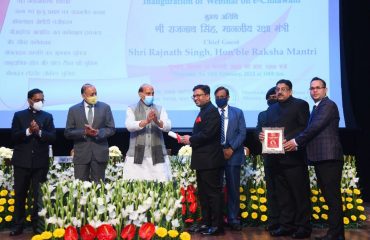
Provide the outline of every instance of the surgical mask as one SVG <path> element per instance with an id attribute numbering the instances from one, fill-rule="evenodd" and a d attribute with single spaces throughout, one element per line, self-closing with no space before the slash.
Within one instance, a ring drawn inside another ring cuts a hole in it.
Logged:
<path id="1" fill-rule="evenodd" d="M 86 100 L 85 100 L 88 104 L 95 105 L 97 102 L 97 96 L 96 95 L 94 96 L 86 97 Z"/>
<path id="2" fill-rule="evenodd" d="M 32 106 L 33 109 L 37 111 L 41 111 L 43 107 L 43 102 L 41 101 L 37 101 L 39 102 L 34 102 Z"/>
<path id="3" fill-rule="evenodd" d="M 154 96 L 145 96 L 144 101 L 144 103 L 148 106 L 152 105 L 154 100 Z"/>
<path id="4" fill-rule="evenodd" d="M 221 99 L 216 98 L 216 105 L 220 108 L 221 108 L 227 105 L 228 101 L 228 98 L 219 98 Z"/>
<path id="5" fill-rule="evenodd" d="M 268 106 L 270 106 L 278 101 L 275 99 L 268 99 L 267 102 Z"/>

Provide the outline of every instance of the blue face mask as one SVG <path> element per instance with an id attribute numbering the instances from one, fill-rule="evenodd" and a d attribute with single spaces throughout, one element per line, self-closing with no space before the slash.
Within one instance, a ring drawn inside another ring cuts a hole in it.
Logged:
<path id="1" fill-rule="evenodd" d="M 151 106 L 152 105 L 154 100 L 154 96 L 145 96 L 144 101 L 144 102 L 147 106 Z"/>
<path id="2" fill-rule="evenodd" d="M 227 105 L 228 101 L 228 98 L 223 98 L 219 99 L 216 99 L 216 105 L 220 108 L 221 108 Z"/>

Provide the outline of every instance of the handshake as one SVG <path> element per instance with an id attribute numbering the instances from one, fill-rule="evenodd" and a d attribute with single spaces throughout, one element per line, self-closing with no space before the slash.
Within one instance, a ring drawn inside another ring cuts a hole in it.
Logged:
<path id="1" fill-rule="evenodd" d="M 167 134 L 171 137 L 177 140 L 179 144 L 180 143 L 185 144 L 185 145 L 189 145 L 190 143 L 190 137 L 191 136 L 187 135 L 182 136 L 172 131 L 171 131 Z"/>

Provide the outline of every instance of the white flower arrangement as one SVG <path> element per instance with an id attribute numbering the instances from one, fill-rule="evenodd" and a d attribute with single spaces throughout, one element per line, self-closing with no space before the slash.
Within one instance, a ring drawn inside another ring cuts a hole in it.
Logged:
<path id="1" fill-rule="evenodd" d="M 122 153 L 118 147 L 116 146 L 112 146 L 110 147 L 109 148 L 109 157 L 122 157 Z"/>
<path id="2" fill-rule="evenodd" d="M 192 149 L 190 145 L 186 145 L 182 147 L 181 147 L 178 153 L 178 156 L 181 157 L 191 157 L 192 153 Z"/>
<path id="3" fill-rule="evenodd" d="M 11 159 L 13 154 L 13 150 L 9 148 L 4 147 L 0 147 L 0 160 L 5 159 Z"/>
<path id="4" fill-rule="evenodd" d="M 116 146 L 112 146 L 110 147 L 109 148 L 109 158 L 110 166 L 115 167 L 115 165 L 120 163 L 122 161 L 122 157 L 123 157 L 122 153 L 118 147 Z"/>
<path id="5" fill-rule="evenodd" d="M 190 185 L 196 189 L 196 182 L 195 171 L 190 168 L 192 150 L 190 146 L 185 146 L 180 149 L 178 156 L 169 156 L 173 173 L 174 182 L 162 183 L 143 181 L 122 181 L 123 168 L 124 162 L 114 163 L 110 162 L 106 170 L 106 183 L 97 184 L 90 182 L 84 182 L 74 179 L 72 163 L 55 164 L 51 166 L 48 176 L 48 181 L 42 185 L 43 199 L 43 207 L 39 213 L 40 217 L 44 219 L 46 231 L 61 227 L 73 226 L 80 227 L 88 223 L 96 227 L 108 222 L 118 230 L 130 223 L 140 227 L 144 222 L 152 222 L 156 227 L 164 226 L 168 229 L 182 229 L 184 225 L 183 216 L 181 212 L 183 198 L 179 190 L 182 187 L 185 191 Z M 261 156 L 249 156 L 241 171 L 241 196 L 246 199 L 241 201 L 241 215 L 243 223 L 264 224 L 266 220 L 266 194 L 264 176 L 263 160 Z M 350 220 L 349 224 L 360 224 L 367 217 L 363 214 L 361 192 L 358 188 L 358 180 L 354 157 L 346 156 L 344 162 L 342 184 L 342 193 L 346 202 L 345 216 L 349 219 L 356 217 L 356 221 Z M 0 188 L 12 191 L 13 179 L 12 168 L 0 165 Z M 309 167 L 311 189 L 319 199 L 320 194 L 318 190 L 316 177 L 314 173 L 314 168 Z M 113 145 L 110 149 L 110 157 L 122 157 L 122 152 Z M 5 156 L 9 156 L 10 149 L 0 148 L 1 153 L 7 152 Z M 258 206 L 257 210 L 252 205 Z"/>

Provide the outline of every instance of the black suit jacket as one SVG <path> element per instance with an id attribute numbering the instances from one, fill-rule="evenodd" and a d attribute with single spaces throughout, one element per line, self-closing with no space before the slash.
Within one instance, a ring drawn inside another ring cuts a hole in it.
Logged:
<path id="1" fill-rule="evenodd" d="M 48 168 L 49 164 L 49 145 L 56 140 L 56 133 L 52 115 L 43 111 L 38 111 L 34 112 L 29 109 L 25 109 L 25 110 L 17 112 L 14 115 L 12 123 L 11 134 L 12 139 L 15 143 L 12 160 L 12 164 L 17 167 L 30 168 Z M 37 134 L 33 134 L 29 136 L 26 136 L 26 131 L 32 120 L 35 120 L 39 126 L 42 132 L 41 137 Z"/>
<path id="2" fill-rule="evenodd" d="M 284 127 L 284 136 L 287 141 L 296 137 L 301 132 L 306 128 L 309 118 L 309 106 L 307 102 L 301 99 L 298 99 L 291 96 L 284 102 L 278 102 L 274 104 L 269 107 L 266 113 L 266 122 L 264 127 Z M 266 159 L 265 163 L 270 164 L 276 161 L 282 164 L 295 165 L 299 165 L 306 164 L 305 152 L 304 149 L 299 149 L 301 150 L 289 152 L 284 154 L 266 154 Z"/>
<path id="3" fill-rule="evenodd" d="M 190 137 L 190 141 L 192 149 L 192 153 L 191 166 L 192 169 L 210 169 L 223 167 L 225 163 L 221 142 L 221 128 L 220 115 L 216 107 L 210 102 L 203 106 L 202 106 L 200 111 L 194 123 L 192 136 Z"/>

